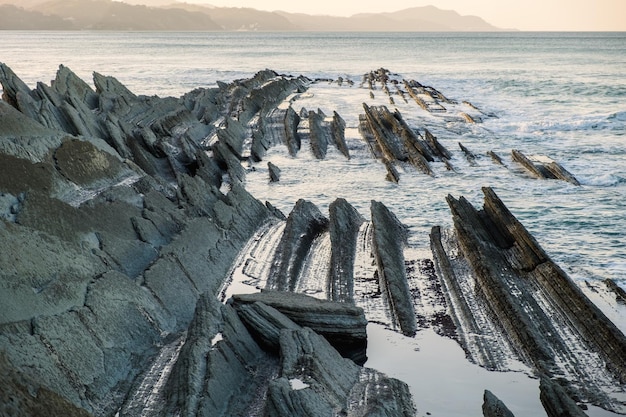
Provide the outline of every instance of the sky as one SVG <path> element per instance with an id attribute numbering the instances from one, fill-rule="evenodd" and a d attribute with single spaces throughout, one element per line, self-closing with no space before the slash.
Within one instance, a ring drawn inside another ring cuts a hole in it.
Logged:
<path id="1" fill-rule="evenodd" d="M 390 12 L 412 7 L 432 5 L 442 9 L 454 10 L 463 15 L 473 15 L 481 17 L 496 27 L 533 31 L 626 31 L 626 0 L 412 0 L 387 0 L 383 1 L 367 0 L 324 0 L 304 1 L 282 0 L 178 0 L 190 3 L 207 4 L 222 7 L 249 7 L 261 10 L 280 10 L 290 12 L 344 16 L 365 12 Z"/>

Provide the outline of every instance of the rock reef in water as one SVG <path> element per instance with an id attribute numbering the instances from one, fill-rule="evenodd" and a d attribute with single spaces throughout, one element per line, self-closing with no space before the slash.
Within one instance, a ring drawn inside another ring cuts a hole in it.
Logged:
<path id="1" fill-rule="evenodd" d="M 508 361 L 520 360 L 541 378 L 541 400 L 550 415 L 577 415 L 580 402 L 624 412 L 626 342 L 623 334 L 560 269 L 490 188 L 484 188 L 484 208 L 478 211 L 463 197 L 448 197 L 454 229 L 432 228 L 431 259 L 406 258 L 407 230 L 383 202 L 371 201 L 369 222 L 344 198 L 334 200 L 326 217 L 313 202 L 300 199 L 287 217 L 270 203 L 261 203 L 245 189 L 246 168 L 262 160 L 271 147 L 284 145 L 292 158 L 305 149 L 321 160 L 335 150 L 350 159 L 345 120 L 334 110 L 332 119 L 321 110 L 296 112 L 291 104 L 313 81 L 265 70 L 248 79 L 192 91 L 179 98 L 139 97 L 113 78 L 94 73 L 94 89 L 62 65 L 50 87 L 40 82 L 32 91 L 3 63 L 0 68 L 3 97 L 0 105 L 0 375 L 5 384 L 0 396 L 0 414 L 34 415 L 41 412 L 81 416 L 194 416 L 417 415 L 407 384 L 365 367 L 368 322 L 379 322 L 410 337 L 428 326 L 455 338 L 473 362 L 492 370 L 508 371 Z M 397 110 L 364 104 L 358 127 L 365 144 L 386 167 L 389 179 L 398 183 L 405 164 L 433 176 L 437 162 L 452 171 L 452 155 L 427 128 L 412 128 Z M 362 87 L 414 103 L 430 115 L 444 115 L 460 123 L 478 123 L 488 115 L 468 103 L 464 108 L 434 88 L 399 78 L 383 68 L 365 75 Z M 225 305 L 218 300 L 236 274 L 257 293 L 231 295 Z M 484 397 L 483 415 L 512 415 L 488 390 Z M 460 145 L 471 167 L 481 157 Z M 267 163 L 276 180 L 281 171 Z M 621 298 L 621 288 L 607 284 Z M 555 177 L 572 182 L 566 173 Z"/>

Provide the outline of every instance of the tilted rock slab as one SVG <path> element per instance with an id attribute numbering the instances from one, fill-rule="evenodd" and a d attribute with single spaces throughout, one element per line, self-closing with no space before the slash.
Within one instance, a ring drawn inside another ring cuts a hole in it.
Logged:
<path id="1" fill-rule="evenodd" d="M 271 291 L 263 291 L 259 293 L 247 295 L 234 295 L 232 299 L 233 306 L 239 311 L 249 304 L 262 303 L 279 311 L 291 320 L 300 326 L 310 328 L 327 339 L 335 349 L 344 356 L 352 359 L 360 365 L 366 361 L 367 334 L 366 329 L 367 321 L 362 309 L 350 304 L 321 300 L 302 294 Z M 262 337 L 270 341 L 274 339 L 268 335 Z M 247 317 L 252 317 L 252 311 L 248 310 Z M 269 345 L 278 345 L 275 340 Z"/>
<path id="2" fill-rule="evenodd" d="M 413 336 L 417 330 L 417 325 L 413 301 L 407 279 L 403 250 L 406 242 L 406 229 L 392 212 L 384 204 L 372 200 L 371 207 L 371 215 L 373 231 L 373 253 L 376 260 L 380 288 L 392 313 L 395 323 L 406 336 Z"/>

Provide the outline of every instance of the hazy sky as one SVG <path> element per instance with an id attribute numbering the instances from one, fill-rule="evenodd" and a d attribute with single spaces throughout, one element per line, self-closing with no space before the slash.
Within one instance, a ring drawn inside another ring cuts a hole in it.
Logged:
<path id="1" fill-rule="evenodd" d="M 262 10 L 280 10 L 292 12 L 346 16 L 361 12 L 371 12 L 394 11 L 417 6 L 433 5 L 443 9 L 452 9 L 463 15 L 477 15 L 496 26 L 504 28 L 514 28 L 522 30 L 573 30 L 626 31 L 626 0 L 412 0 L 386 0 L 382 1 L 368 0 L 324 0 L 304 1 L 282 0 L 181 0 L 189 3 L 210 4 L 215 6 L 250 7 Z"/>

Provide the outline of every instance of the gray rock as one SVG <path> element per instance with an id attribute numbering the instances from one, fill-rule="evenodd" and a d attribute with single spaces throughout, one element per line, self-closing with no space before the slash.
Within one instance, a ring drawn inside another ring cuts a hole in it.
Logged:
<path id="1" fill-rule="evenodd" d="M 56 149 L 68 134 L 47 128 L 16 110 L 4 101 L 0 101 L 0 118 L 2 118 L 2 124 L 0 124 L 0 135 L 3 139 L 0 143 L 0 151 L 2 154 L 9 155 L 34 162 L 42 162 L 52 149 Z"/>
<path id="2" fill-rule="evenodd" d="M 558 179 L 569 182 L 575 185 L 580 185 L 579 181 L 574 176 L 558 163 L 546 157 L 534 157 L 528 156 L 517 150 L 512 150 L 512 159 L 522 165 L 525 169 L 538 178 L 551 179 Z"/>
<path id="3" fill-rule="evenodd" d="M 270 271 L 267 288 L 282 291 L 293 291 L 300 271 L 307 253 L 313 240 L 328 227 L 328 220 L 313 203 L 300 199 L 288 217 L 285 229 Z"/>
<path id="4" fill-rule="evenodd" d="M 301 148 L 301 140 L 300 136 L 298 132 L 298 127 L 301 120 L 300 117 L 291 106 L 287 110 L 285 116 L 284 122 L 286 137 L 286 142 L 289 152 L 291 156 L 295 156 Z"/>
<path id="5" fill-rule="evenodd" d="M 332 137 L 333 142 L 337 148 L 346 158 L 350 159 L 350 155 L 348 147 L 345 140 L 345 120 L 335 111 L 333 114 L 333 119 L 330 126 Z"/>
<path id="6" fill-rule="evenodd" d="M 17 416 L 22 415 L 26 416 L 61 415 L 68 417 L 89 417 L 92 415 L 85 410 L 77 407 L 65 398 L 54 392 L 40 385 L 37 380 L 26 377 L 22 371 L 15 368 L 7 359 L 4 355 L 0 354 L 0 378 L 3 382 L 3 388 L 0 392 L 0 415 L 7 416 Z"/>
<path id="7" fill-rule="evenodd" d="M 330 127 L 324 120 L 324 116 L 319 112 L 310 111 L 308 116 L 310 136 L 310 144 L 313 155 L 318 159 L 323 159 L 326 157 L 329 141 L 331 140 Z"/>
<path id="8" fill-rule="evenodd" d="M 270 345 L 276 347 L 277 341 L 275 337 L 281 328 L 281 323 L 274 325 L 274 330 L 265 331 L 264 329 L 272 326 L 253 327 L 252 322 L 266 322 L 271 321 L 266 310 L 256 304 L 260 303 L 272 307 L 300 326 L 309 328 L 326 338 L 335 349 L 342 355 L 353 360 L 360 365 L 366 361 L 367 334 L 366 329 L 367 321 L 362 309 L 351 304 L 320 300 L 303 294 L 285 292 L 263 291 L 259 293 L 246 295 L 234 295 L 232 299 L 233 305 L 243 317 L 253 317 L 244 321 Z M 244 314 L 240 309 L 246 309 Z"/>
<path id="9" fill-rule="evenodd" d="M 267 399 L 266 416 L 319 416 L 338 415 L 361 416 L 369 415 L 410 417 L 416 415 L 407 385 L 368 368 L 360 368 L 350 361 L 341 358 L 326 340 L 308 328 L 297 330 L 283 330 L 280 337 L 281 351 L 281 366 L 279 378 L 270 382 Z"/>
<path id="10" fill-rule="evenodd" d="M 268 168 L 270 180 L 270 182 L 276 182 L 280 181 L 280 176 L 281 170 L 277 166 L 270 162 L 268 162 Z"/>
<path id="11" fill-rule="evenodd" d="M 569 392 L 578 392 L 590 401 L 604 406 L 616 402 L 594 383 L 599 376 L 595 360 L 590 360 L 586 353 L 590 352 L 603 358 L 606 364 L 601 377 L 605 384 L 623 383 L 626 339 L 619 329 L 584 295 L 579 287 L 550 258 L 533 237 L 490 188 L 484 188 L 485 200 L 482 210 L 477 210 L 464 198 L 455 199 L 449 195 L 448 200 L 453 216 L 459 246 L 485 305 L 497 318 L 497 327 L 503 333 L 493 335 L 512 344 L 522 360 L 534 368 L 537 372 L 550 378 L 558 377 Z M 569 357 L 575 365 L 575 373 L 571 373 L 570 366 L 555 360 L 555 357 Z M 536 300 L 537 289 L 541 290 L 543 300 Z M 490 350 L 481 341 L 480 350 Z M 460 308 L 471 311 L 471 305 Z M 568 331 L 561 326 L 573 326 Z M 581 335 L 573 338 L 569 334 Z"/>
<path id="12" fill-rule="evenodd" d="M 485 390 L 484 395 L 484 401 L 482 407 L 484 417 L 514 417 L 513 413 L 508 409 L 504 403 L 495 396 L 491 391 Z"/>
<path id="13" fill-rule="evenodd" d="M 232 303 L 239 316 L 260 346 L 273 353 L 278 353 L 280 345 L 280 335 L 282 330 L 287 329 L 297 329 L 300 327 L 286 316 L 273 307 L 259 301 L 248 300 L 245 302 L 238 301 L 236 295 Z M 283 293 L 286 294 L 294 294 L 292 293 Z"/>
<path id="14" fill-rule="evenodd" d="M 341 302 L 353 303 L 354 273 L 354 264 L 356 253 L 357 238 L 361 224 L 365 221 L 357 210 L 344 199 L 338 199 L 329 205 L 329 217 L 330 219 L 329 228 L 331 243 L 331 257 L 328 275 L 328 289 L 329 299 Z"/>
<path id="15" fill-rule="evenodd" d="M 587 414 L 583 412 L 573 399 L 571 399 L 564 389 L 555 382 L 547 378 L 543 377 L 540 383 L 540 398 L 548 417 L 561 417 L 565 416 L 572 417 L 587 417 Z"/>
<path id="16" fill-rule="evenodd" d="M 372 200 L 371 213 L 373 232 L 373 251 L 377 265 L 380 289 L 386 298 L 396 322 L 403 334 L 408 335 L 414 335 L 417 330 L 416 318 L 411 293 L 408 285 L 403 252 L 406 241 L 406 229 L 392 212 L 383 204 Z"/>
<path id="17" fill-rule="evenodd" d="M 7 222 L 0 229 L 0 264 L 2 268 L 0 274 L 0 324 L 16 322 L 40 316 L 59 314 L 83 305 L 88 284 L 93 277 L 105 271 L 105 266 L 101 259 L 77 245 L 63 241 L 51 235 Z"/>
<path id="18" fill-rule="evenodd" d="M 200 300 L 185 344 L 166 387 L 168 393 L 168 404 L 161 414 L 165 416 L 180 412 L 181 416 L 227 416 L 250 415 L 250 410 L 257 408 L 269 379 L 277 366 L 275 360 L 269 357 L 253 340 L 230 306 L 224 306 L 220 313 L 215 302 L 203 296 Z"/>

